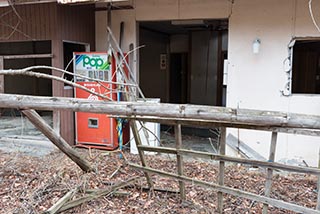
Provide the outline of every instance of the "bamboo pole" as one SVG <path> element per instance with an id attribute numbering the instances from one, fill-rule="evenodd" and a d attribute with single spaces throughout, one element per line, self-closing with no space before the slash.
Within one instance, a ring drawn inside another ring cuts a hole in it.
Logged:
<path id="1" fill-rule="evenodd" d="M 226 128 L 221 128 L 220 134 L 219 153 L 221 155 L 225 155 L 226 149 Z M 225 162 L 221 160 L 219 162 L 219 169 L 218 184 L 221 186 L 225 185 L 224 184 L 225 166 Z M 223 192 L 218 192 L 218 212 L 221 214 L 223 213 Z"/>
<path id="2" fill-rule="evenodd" d="M 83 171 L 88 172 L 93 171 L 95 170 L 91 167 L 89 162 L 82 157 L 74 150 L 72 148 L 64 139 L 47 124 L 35 110 L 23 110 L 22 113 L 26 115 L 26 116 L 35 127 L 40 131 L 54 144 L 65 154 L 80 167 Z"/>
<path id="3" fill-rule="evenodd" d="M 272 132 L 271 142 L 270 146 L 269 161 L 267 162 L 274 162 L 275 158 L 275 154 L 277 141 L 277 137 L 278 133 L 276 132 Z M 267 168 L 267 175 L 265 187 L 265 196 L 268 197 L 270 196 L 272 185 L 272 180 L 273 172 L 272 168 Z M 263 214 L 267 214 L 268 212 L 268 204 L 264 204 L 263 206 L 263 210 L 262 212 Z"/>
<path id="4" fill-rule="evenodd" d="M 247 159 L 232 157 L 228 156 L 218 155 L 206 152 L 201 152 L 189 150 L 181 149 L 177 149 L 165 147 L 138 146 L 142 151 L 147 151 L 172 154 L 188 155 L 203 158 L 209 158 L 217 161 L 221 160 L 221 161 L 237 163 L 255 166 L 266 168 L 270 168 L 275 169 L 288 171 L 292 172 L 305 173 L 317 175 L 320 175 L 320 169 L 307 167 L 292 166 L 274 162 L 270 162 L 262 161 Z"/>
<path id="5" fill-rule="evenodd" d="M 177 125 L 174 127 L 175 132 L 176 148 L 177 149 L 181 149 L 182 147 L 182 142 L 181 129 L 181 125 Z M 178 175 L 183 175 L 184 168 L 183 165 L 183 156 L 179 154 L 177 154 L 177 167 Z M 179 181 L 179 185 L 180 195 L 182 201 L 186 200 L 185 187 L 184 181 Z M 140 149 L 139 147 L 138 149 Z"/>
<path id="6" fill-rule="evenodd" d="M 255 129 L 264 128 L 292 128 L 320 130 L 320 116 L 312 115 L 296 114 L 292 113 L 288 117 L 287 113 L 271 111 L 252 110 L 242 109 L 236 109 L 220 107 L 195 105 L 186 105 L 159 103 L 118 102 L 98 101 L 89 101 L 85 99 L 74 98 L 50 97 L 42 97 L 21 95 L 5 94 L 0 94 L 0 108 L 36 109 L 39 110 L 67 110 L 87 112 L 107 114 L 122 117 L 132 117 L 129 119 L 138 119 L 142 118 L 161 119 L 181 121 L 182 125 L 190 122 L 200 121 L 213 124 L 224 124 L 229 127 L 251 127 Z"/>
<path id="7" fill-rule="evenodd" d="M 201 181 L 191 178 L 185 176 L 181 176 L 173 173 L 170 173 L 150 168 L 146 167 L 143 167 L 135 164 L 129 163 L 129 167 L 130 166 L 136 169 L 137 169 L 154 174 L 156 174 L 167 177 L 172 178 L 202 186 L 211 188 L 215 190 L 238 197 L 240 197 L 259 202 L 263 203 L 267 203 L 272 206 L 279 208 L 285 209 L 299 213 L 310 214 L 320 214 L 320 211 L 315 210 L 310 208 L 304 207 L 294 204 L 271 198 L 240 190 L 237 189 L 224 186 L 221 186 L 217 184 L 208 182 Z"/>

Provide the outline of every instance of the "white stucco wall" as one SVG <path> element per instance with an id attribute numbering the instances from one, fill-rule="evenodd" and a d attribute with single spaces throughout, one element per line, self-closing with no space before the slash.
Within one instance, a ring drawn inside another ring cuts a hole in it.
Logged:
<path id="1" fill-rule="evenodd" d="M 292 37 L 314 36 L 319 38 L 320 34 L 316 29 L 311 20 L 308 9 L 308 1 L 304 0 L 285 0 L 279 1 L 275 0 L 263 1 L 237 0 L 235 3 L 232 14 L 230 18 L 229 35 L 229 73 L 227 99 L 227 106 L 237 108 L 244 108 L 270 110 L 320 115 L 320 95 L 294 95 L 287 97 L 281 95 L 280 91 L 283 90 L 287 79 L 283 66 L 283 62 L 288 56 L 288 51 L 287 46 Z M 320 141 L 320 137 L 309 137 L 303 136 L 279 134 L 276 159 L 302 159 L 311 165 L 316 166 Z M 239 134 L 240 139 L 256 150 L 264 156 L 268 157 L 271 133 L 240 130 Z M 258 37 L 261 41 L 261 49 L 260 53 L 256 55 L 252 53 L 252 43 Z M 314 1 L 315 14 L 320 22 L 320 1 Z"/>
<path id="2" fill-rule="evenodd" d="M 311 36 L 319 37 L 320 33 L 316 31 L 309 14 L 307 0 L 235 0 L 233 6 L 229 0 L 135 0 L 133 10 L 113 11 L 112 20 L 112 28 L 118 39 L 121 20 L 125 22 L 125 35 L 124 50 L 127 51 L 130 43 L 137 45 L 137 32 L 136 21 L 159 20 L 198 19 L 203 18 L 212 19 L 229 18 L 229 50 L 228 54 L 229 66 L 227 97 L 227 106 L 237 108 L 244 108 L 303 113 L 320 115 L 320 95 L 293 95 L 289 97 L 282 96 L 280 91 L 284 89 L 287 79 L 283 66 L 283 62 L 288 55 L 287 46 L 292 37 Z M 276 156 L 277 160 L 285 158 L 290 159 L 303 159 L 310 165 L 316 166 L 317 162 L 320 138 L 293 135 L 279 134 Z M 233 133 L 250 146 L 264 156 L 268 157 L 271 133 L 243 130 L 230 130 L 228 132 Z M 106 11 L 96 12 L 96 50 L 106 50 L 106 35 L 105 31 L 106 21 Z M 261 41 L 260 53 L 256 55 L 252 53 L 252 43 L 258 37 Z M 320 1 L 314 1 L 314 12 L 316 18 L 320 24 Z M 138 68 L 137 55 L 135 55 L 134 68 Z"/>

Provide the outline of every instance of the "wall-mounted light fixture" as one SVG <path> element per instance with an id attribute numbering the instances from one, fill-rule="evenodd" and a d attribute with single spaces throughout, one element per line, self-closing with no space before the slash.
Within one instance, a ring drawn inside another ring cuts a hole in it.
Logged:
<path id="1" fill-rule="evenodd" d="M 258 54 L 260 51 L 261 40 L 257 38 L 258 39 L 255 39 L 252 45 L 252 49 L 254 54 Z"/>

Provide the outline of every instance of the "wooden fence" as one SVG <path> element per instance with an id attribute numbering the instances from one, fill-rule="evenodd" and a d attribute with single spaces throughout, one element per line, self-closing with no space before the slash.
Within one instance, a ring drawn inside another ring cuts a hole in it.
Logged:
<path id="1" fill-rule="evenodd" d="M 119 117 L 128 118 L 132 120 L 140 120 L 175 125 L 175 130 L 176 148 L 143 146 L 140 141 L 136 141 L 141 159 L 144 160 L 142 166 L 130 163 L 131 167 L 144 171 L 150 186 L 154 184 L 150 178 L 150 174 L 156 174 L 176 179 L 179 181 L 180 196 L 183 201 L 186 197 L 185 188 L 185 182 L 191 182 L 195 184 L 211 188 L 218 192 L 218 207 L 219 213 L 223 213 L 223 193 L 263 203 L 263 213 L 267 213 L 268 205 L 293 211 L 300 213 L 315 213 L 320 214 L 320 198 L 318 192 L 317 208 L 313 209 L 271 198 L 270 195 L 272 184 L 273 169 L 312 174 L 320 176 L 320 169 L 314 168 L 291 166 L 274 162 L 276 150 L 277 136 L 279 132 L 292 133 L 317 136 L 320 136 L 320 116 L 266 111 L 238 109 L 192 105 L 182 105 L 151 103 L 119 102 L 91 101 L 73 98 L 41 97 L 6 94 L 0 94 L 0 108 L 36 109 L 39 110 L 67 110 L 108 114 L 115 117 Z M 226 127 L 231 127 L 271 131 L 272 133 L 269 160 L 265 161 L 252 160 L 240 158 L 232 157 L 225 155 L 226 135 Z M 265 192 L 263 196 L 233 188 L 228 187 L 224 185 L 225 167 L 225 162 L 231 162 L 267 168 L 265 188 Z M 181 125 L 188 125 L 202 127 L 222 127 L 221 132 L 219 154 L 215 154 L 204 152 L 200 152 L 182 149 L 181 129 Z M 189 155 L 210 158 L 219 162 L 219 174 L 217 183 L 211 183 L 193 179 L 184 175 L 183 157 Z M 144 151 L 149 151 L 173 154 L 177 155 L 177 173 L 170 173 L 155 169 L 150 168 L 144 159 Z"/>

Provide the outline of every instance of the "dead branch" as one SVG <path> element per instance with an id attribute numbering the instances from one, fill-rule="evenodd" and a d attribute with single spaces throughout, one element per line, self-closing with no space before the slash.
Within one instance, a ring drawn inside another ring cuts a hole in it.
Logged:
<path id="1" fill-rule="evenodd" d="M 77 88 L 79 88 L 87 92 L 95 95 L 100 97 L 104 99 L 110 100 L 112 99 L 108 97 L 99 93 L 92 91 L 85 87 L 81 85 L 67 80 L 60 77 L 55 76 L 47 74 L 36 72 L 31 71 L 27 69 L 23 69 L 15 70 L 10 69 L 6 70 L 0 70 L 0 75 L 23 75 L 40 78 L 50 79 L 62 82 L 73 86 Z"/>
<path id="2" fill-rule="evenodd" d="M 100 197 L 103 196 L 111 194 L 117 190 L 125 187 L 132 184 L 133 183 L 142 178 L 138 177 L 134 177 L 124 181 L 120 182 L 114 185 L 107 189 L 98 190 L 90 194 L 74 200 L 65 204 L 58 212 L 62 212 L 80 205 L 84 203 Z"/>
<path id="3" fill-rule="evenodd" d="M 137 87 L 137 84 L 123 83 L 116 82 L 110 81 L 102 81 L 99 79 L 89 77 L 78 74 L 73 73 L 66 70 L 50 66 L 38 65 L 40 66 L 33 66 L 27 67 L 23 69 L 16 69 L 18 70 L 29 71 L 41 69 L 53 70 L 58 71 L 63 73 L 68 74 L 73 76 L 82 78 L 97 82 L 101 82 L 109 84 L 121 85 L 126 86 Z"/>
<path id="4" fill-rule="evenodd" d="M 53 214 L 57 213 L 60 208 L 71 199 L 71 198 L 78 190 L 78 188 L 74 188 L 76 189 L 71 190 L 67 193 L 61 198 L 51 207 L 46 211 L 45 210 L 44 214 Z"/>
<path id="5" fill-rule="evenodd" d="M 35 127 L 37 128 L 53 143 L 65 154 L 79 166 L 83 171 L 88 172 L 93 171 L 95 170 L 91 167 L 89 162 L 82 157 L 74 150 L 72 148 L 67 142 L 48 125 L 35 110 L 23 110 L 22 113 L 26 115 L 26 116 Z"/>

